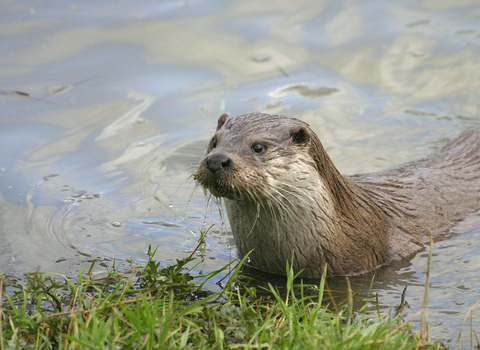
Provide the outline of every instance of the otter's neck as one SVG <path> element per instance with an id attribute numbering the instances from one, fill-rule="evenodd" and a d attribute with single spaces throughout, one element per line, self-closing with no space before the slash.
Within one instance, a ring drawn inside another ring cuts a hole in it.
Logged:
<path id="1" fill-rule="evenodd" d="M 333 208 L 334 215 L 332 219 L 334 227 L 335 237 L 328 237 L 328 245 L 324 248 L 331 253 L 331 259 L 326 258 L 327 264 L 335 270 L 334 274 L 344 274 L 343 270 L 357 273 L 372 269 L 387 262 L 389 252 L 389 232 L 391 225 L 389 217 L 381 208 L 374 194 L 364 187 L 358 185 L 345 176 L 341 175 L 324 149 L 318 138 L 313 137 L 310 154 L 314 160 L 319 175 L 329 192 Z"/>

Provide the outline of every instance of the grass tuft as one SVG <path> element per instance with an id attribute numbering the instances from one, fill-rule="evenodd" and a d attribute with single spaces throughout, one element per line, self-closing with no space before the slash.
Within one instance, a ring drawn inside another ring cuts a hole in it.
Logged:
<path id="1" fill-rule="evenodd" d="M 221 290 L 215 292 L 204 289 L 204 284 L 233 267 L 230 264 L 219 270 L 206 275 L 192 276 L 193 269 L 186 266 L 194 260 L 191 256 L 167 267 L 152 259 L 155 252 L 149 249 L 149 259 L 145 266 L 122 272 L 112 269 L 105 278 L 95 279 L 91 273 L 93 266 L 85 267 L 75 281 L 66 276 L 37 272 L 26 275 L 22 283 L 14 282 L 10 285 L 16 292 L 4 293 L 5 275 L 0 280 L 1 303 L 0 308 L 0 350 L 9 349 L 378 349 L 419 349 L 434 348 L 437 344 L 426 344 L 412 330 L 409 324 L 389 315 L 372 316 L 366 312 L 366 306 L 358 312 L 353 311 L 351 289 L 346 305 L 333 312 L 322 306 L 325 289 L 325 275 L 317 286 L 298 284 L 292 269 L 287 267 L 286 291 L 281 292 L 271 284 L 264 291 L 246 284 L 238 276 L 245 259 L 233 269 Z"/>

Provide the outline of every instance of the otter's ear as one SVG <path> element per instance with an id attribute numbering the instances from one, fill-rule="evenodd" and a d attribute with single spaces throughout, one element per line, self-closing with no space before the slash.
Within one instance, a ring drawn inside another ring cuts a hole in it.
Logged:
<path id="1" fill-rule="evenodd" d="M 228 114 L 224 113 L 225 114 L 222 114 L 218 120 L 217 125 L 217 127 L 215 131 L 218 131 L 224 124 L 229 118 Z"/>
<path id="2" fill-rule="evenodd" d="M 309 131 L 303 126 L 300 125 L 295 127 L 290 130 L 290 136 L 295 143 L 300 144 L 307 144 L 311 139 L 311 137 Z"/>

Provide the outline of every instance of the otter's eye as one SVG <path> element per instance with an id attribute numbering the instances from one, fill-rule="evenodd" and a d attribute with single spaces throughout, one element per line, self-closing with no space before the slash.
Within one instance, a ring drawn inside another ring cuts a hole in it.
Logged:
<path id="1" fill-rule="evenodd" d="M 265 151 L 266 147 L 264 145 L 257 143 L 256 143 L 252 145 L 251 150 L 256 154 L 261 154 Z"/>
<path id="2" fill-rule="evenodd" d="M 217 140 L 215 136 L 213 139 L 212 137 L 211 145 L 212 149 L 216 148 L 217 144 Z"/>

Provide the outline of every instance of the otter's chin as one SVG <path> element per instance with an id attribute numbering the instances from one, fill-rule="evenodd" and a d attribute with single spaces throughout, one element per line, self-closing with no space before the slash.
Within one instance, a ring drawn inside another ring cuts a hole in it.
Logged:
<path id="1" fill-rule="evenodd" d="M 196 180 L 204 189 L 209 191 L 214 197 L 221 198 L 225 198 L 233 200 L 236 198 L 235 194 L 230 191 L 226 191 L 225 184 L 221 185 L 219 181 L 215 179 L 210 176 L 201 176 L 202 174 L 199 175 Z"/>
<path id="2" fill-rule="evenodd" d="M 211 187 L 205 187 L 212 195 L 218 198 L 225 198 L 231 200 L 241 200 L 241 198 L 239 198 L 239 194 L 234 192 L 233 190 L 231 191 L 226 191 L 223 189 L 218 189 L 220 188 L 209 186 Z"/>
<path id="3" fill-rule="evenodd" d="M 214 196 L 218 198 L 228 198 L 228 194 L 225 193 L 214 188 L 207 188 L 210 193 Z"/>

